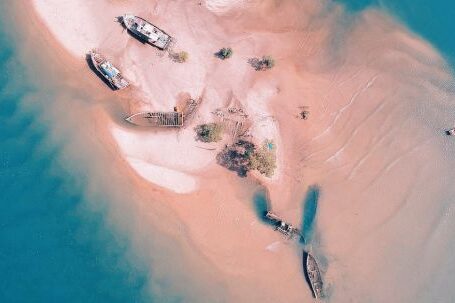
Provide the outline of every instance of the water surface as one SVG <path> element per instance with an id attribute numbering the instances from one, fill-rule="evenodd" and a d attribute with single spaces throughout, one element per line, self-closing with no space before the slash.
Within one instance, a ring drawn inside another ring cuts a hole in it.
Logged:
<path id="1" fill-rule="evenodd" d="M 50 82 L 48 86 L 39 86 L 34 83 L 32 75 L 45 75 L 46 71 L 33 69 L 28 63 L 41 58 L 22 58 L 17 52 L 22 46 L 21 37 L 6 33 L 11 28 L 6 25 L 5 15 L 9 10 L 0 4 L 2 25 L 0 29 L 0 101 L 0 192 L 0 270 L 2 277 L 0 284 L 0 302 L 151 302 L 145 289 L 148 273 L 140 268 L 140 262 L 132 264 L 129 257 L 130 245 L 128 239 L 108 228 L 104 210 L 94 211 L 87 205 L 92 204 L 105 205 L 107 201 L 88 201 L 85 194 L 86 177 L 63 168 L 60 164 L 63 157 L 63 143 L 57 143 L 51 135 L 52 123 L 43 119 L 43 114 L 55 101 L 57 94 L 56 88 Z"/>
<path id="2" fill-rule="evenodd" d="M 455 63 L 455 41 L 453 38 L 453 34 L 455 10 L 455 2 L 444 0 L 436 0 L 432 1 L 422 0 L 335 0 L 343 4 L 349 9 L 354 12 L 359 12 L 368 8 L 378 8 L 395 17 L 406 25 L 418 35 L 424 38 L 433 44 L 443 54 L 453 67 Z"/>

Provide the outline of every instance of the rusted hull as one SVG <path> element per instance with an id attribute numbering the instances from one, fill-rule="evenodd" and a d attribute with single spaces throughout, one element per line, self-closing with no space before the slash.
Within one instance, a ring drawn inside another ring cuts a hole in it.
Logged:
<path id="1" fill-rule="evenodd" d="M 322 276 L 321 275 L 316 261 L 314 257 L 308 253 L 307 254 L 304 250 L 303 255 L 303 263 L 305 268 L 305 272 L 309 283 L 313 293 L 313 296 L 318 299 L 324 297 L 323 286 Z"/>

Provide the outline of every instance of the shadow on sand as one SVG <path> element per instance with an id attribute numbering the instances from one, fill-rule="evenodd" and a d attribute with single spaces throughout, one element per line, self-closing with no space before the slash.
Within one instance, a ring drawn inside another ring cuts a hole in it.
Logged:
<path id="1" fill-rule="evenodd" d="M 316 217 L 319 197 L 320 195 L 320 190 L 318 186 L 314 185 L 309 187 L 305 198 L 303 202 L 303 208 L 302 229 L 301 227 L 303 239 L 301 241 L 305 244 L 309 244 L 311 241 L 314 233 L 314 224 Z"/>

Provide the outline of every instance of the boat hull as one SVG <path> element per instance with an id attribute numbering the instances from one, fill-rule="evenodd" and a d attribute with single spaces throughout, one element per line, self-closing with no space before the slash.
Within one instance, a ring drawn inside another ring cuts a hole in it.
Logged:
<path id="1" fill-rule="evenodd" d="M 97 71 L 109 84 L 113 89 L 120 90 L 125 88 L 129 86 L 129 83 L 113 65 L 103 56 L 98 52 L 94 50 L 90 50 L 90 56 L 91 62 Z M 102 69 L 103 66 L 108 66 L 112 68 L 112 71 L 116 71 L 116 75 L 108 76 L 107 71 Z"/>
<path id="2" fill-rule="evenodd" d="M 322 277 L 315 259 L 312 255 L 304 251 L 303 252 L 303 260 L 305 271 L 306 276 L 312 290 L 314 297 L 318 299 L 324 297 Z"/>
<path id="3" fill-rule="evenodd" d="M 139 39 L 148 43 L 162 50 L 167 49 L 172 39 L 170 35 L 156 26 L 146 20 L 134 15 L 126 14 L 122 17 L 122 21 L 126 28 Z"/>
<path id="4" fill-rule="evenodd" d="M 177 128 L 183 126 L 183 114 L 180 112 L 140 112 L 142 113 L 137 113 L 130 116 L 125 119 L 127 121 L 132 124 L 139 126 L 150 127 Z"/>

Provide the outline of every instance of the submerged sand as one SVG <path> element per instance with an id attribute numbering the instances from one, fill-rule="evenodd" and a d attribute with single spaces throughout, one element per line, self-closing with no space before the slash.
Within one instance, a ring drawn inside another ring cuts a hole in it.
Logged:
<path id="1" fill-rule="evenodd" d="M 81 1 L 34 0 L 34 8 L 51 33 L 72 56 L 58 59 L 67 63 L 66 69 L 79 76 L 74 85 L 89 91 L 81 98 L 97 105 L 82 106 L 79 100 L 70 100 L 95 127 L 86 133 L 103 143 L 105 161 L 114 167 L 105 174 L 93 169 L 94 192 L 108 189 L 110 174 L 118 175 L 125 192 L 132 194 L 127 203 L 112 203 L 113 220 L 130 232 L 138 250 L 154 271 L 174 282 L 169 288 L 186 294 L 187 302 L 299 302 L 311 300 L 311 293 L 302 275 L 301 245 L 287 241 L 259 220 L 252 197 L 260 184 L 267 189 L 274 210 L 298 225 L 306 218 L 308 248 L 321 264 L 329 302 L 449 302 L 452 295 L 450 287 L 455 265 L 449 258 L 453 243 L 453 190 L 449 183 L 454 178 L 453 141 L 444 136 L 443 130 L 455 121 L 453 79 L 445 62 L 432 47 L 380 12 L 371 10 L 355 15 L 346 14 L 342 7 L 327 1 Z M 194 141 L 193 127 L 199 123 L 213 120 L 213 111 L 229 102 L 234 95 L 253 120 L 252 133 L 254 140 L 273 139 L 277 145 L 278 168 L 274 178 L 255 177 L 241 178 L 217 165 L 215 157 L 220 145 L 211 150 Z M 170 110 L 184 94 L 205 100 L 188 129 L 176 132 L 140 131 L 125 124 L 121 117 L 139 110 Z M 189 61 L 178 65 L 164 53 L 140 43 L 125 32 L 114 18 L 126 12 L 133 12 L 157 24 L 176 38 L 174 49 L 188 51 Z M 87 50 L 94 47 L 109 55 L 133 84 L 131 90 L 111 93 L 85 65 L 84 58 Z M 154 246 L 146 244 L 157 235 L 151 230 L 158 231 L 179 245 L 177 253 L 164 244 L 158 247 L 179 258 L 171 257 L 161 265 Z M 267 72 L 256 72 L 247 63 L 248 58 L 271 54 L 276 60 L 276 66 Z M 180 259 L 180 268 L 194 277 L 194 287 L 182 287 L 183 278 L 170 267 L 174 259 Z M 226 62 L 216 59 L 212 54 L 225 45 L 234 48 L 234 56 Z M 312 208 L 304 203 L 308 186 L 315 186 L 319 195 Z M 310 109 L 310 120 L 299 120 L 297 116 L 302 105 Z M 152 276 L 150 286 L 155 293 L 161 286 Z"/>

